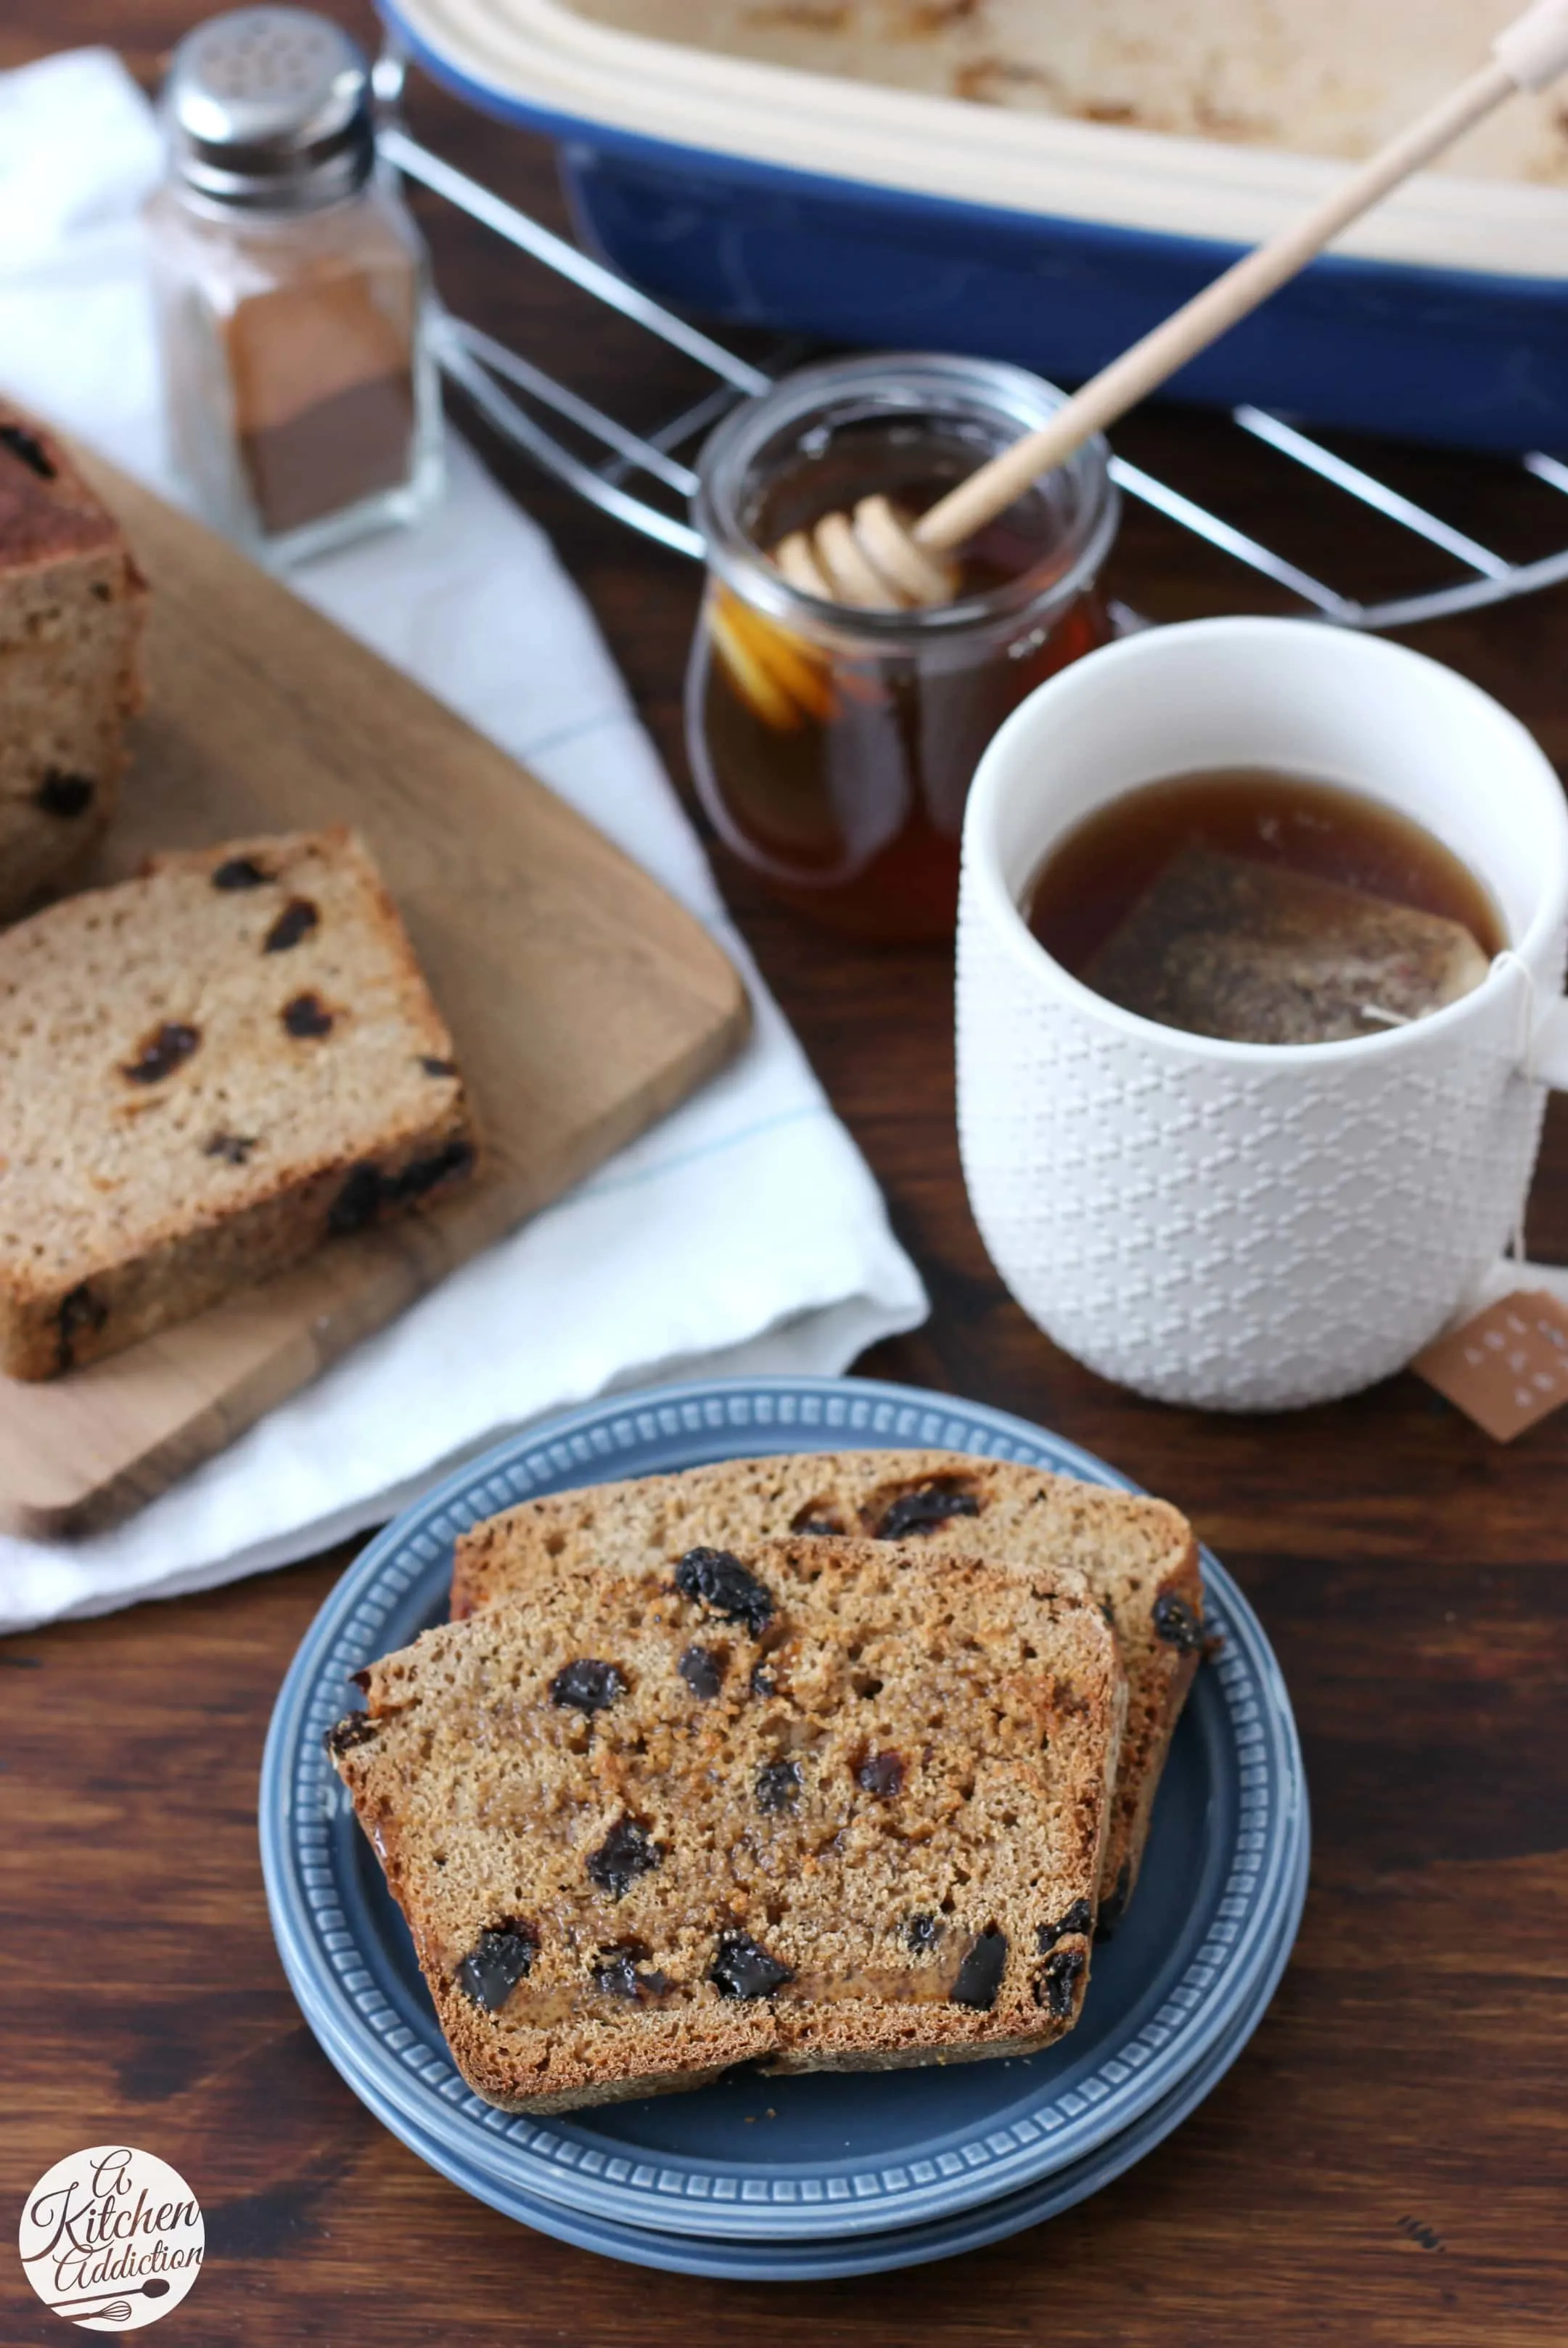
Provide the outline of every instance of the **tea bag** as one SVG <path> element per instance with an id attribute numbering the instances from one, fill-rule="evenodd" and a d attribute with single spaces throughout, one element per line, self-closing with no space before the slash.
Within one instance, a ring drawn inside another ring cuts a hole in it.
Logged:
<path id="1" fill-rule="evenodd" d="M 1290 869 L 1197 848 L 1184 850 L 1165 867 L 1082 971 L 1084 981 L 1111 1001 L 1148 1019 L 1203 1035 L 1272 1045 L 1346 1040 L 1419 1018 L 1471 992 L 1487 975 L 1488 959 L 1470 930 L 1456 922 Z"/>

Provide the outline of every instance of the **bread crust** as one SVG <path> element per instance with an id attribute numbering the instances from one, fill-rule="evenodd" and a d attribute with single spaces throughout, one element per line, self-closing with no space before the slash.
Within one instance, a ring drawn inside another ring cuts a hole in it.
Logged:
<path id="1" fill-rule="evenodd" d="M 731 1555 L 770 1598 L 765 1622 L 746 1624 L 661 1567 L 632 1577 L 582 1560 L 537 1558 L 511 1602 L 432 1632 L 360 1673 L 367 1707 L 329 1736 L 329 1749 L 402 1908 L 454 2059 L 474 2090 L 505 2109 L 541 2113 L 699 2085 L 741 2061 L 782 2069 L 895 2067 L 1035 2051 L 1071 2029 L 1082 2002 L 1107 1808 L 1126 1696 L 1114 1642 L 1081 1577 L 1068 1569 L 1021 1570 L 866 1540 L 800 1538 L 741 1544 Z M 473 1992 L 470 1970 L 497 1933 L 528 1959 L 491 2007 Z M 724 1952 L 737 1933 L 780 1970 L 769 1986 L 725 1987 Z M 610 1693 L 584 1716 L 558 1690 L 586 1655 Z M 623 1880 L 594 1871 L 625 1819 L 638 1820 L 639 1854 Z M 721 1660 L 713 1693 L 687 1680 L 692 1642 Z M 602 1967 L 627 1951 L 636 1988 L 611 1994 Z M 766 1784 L 770 1755 L 786 1756 L 787 1795 Z M 978 1950 L 991 1973 L 974 1990 Z"/>
<path id="2" fill-rule="evenodd" d="M 1203 1638 L 1203 1593 L 1196 1540 L 1186 1519 L 1167 1502 L 1091 1485 L 1011 1462 L 931 1450 L 774 1455 L 549 1496 L 495 1517 L 459 1539 L 453 1570 L 452 1612 L 459 1620 L 505 1600 L 540 1552 L 571 1557 L 592 1547 L 631 1571 L 699 1540 L 778 1536 L 812 1523 L 849 1534 L 875 1530 L 904 1495 L 950 1488 L 973 1504 L 972 1512 L 934 1518 L 918 1541 L 934 1553 L 979 1554 L 1012 1566 L 1064 1563 L 1084 1572 L 1115 1627 L 1129 1686 L 1128 1721 L 1107 1834 L 1101 1930 L 1112 1929 L 1132 1894 L 1168 1746 L 1199 1660 Z"/>

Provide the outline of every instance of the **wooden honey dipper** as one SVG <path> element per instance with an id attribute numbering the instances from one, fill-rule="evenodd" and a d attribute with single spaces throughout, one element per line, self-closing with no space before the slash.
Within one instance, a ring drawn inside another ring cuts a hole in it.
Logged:
<path id="1" fill-rule="evenodd" d="M 1045 424 L 993 458 L 914 520 L 881 493 L 860 499 L 851 513 L 835 512 L 782 540 L 772 558 L 787 582 L 812 597 L 865 610 L 917 610 L 951 601 L 957 590 L 958 550 L 1042 475 L 1066 460 L 1094 433 L 1106 428 L 1292 277 L 1348 226 L 1516 92 L 1544 88 L 1568 67 L 1568 0 L 1539 0 L 1493 41 L 1491 62 L 1431 107 L 1297 221 L 1247 254 L 1086 384 Z M 792 664 L 755 630 L 748 639 L 782 700 L 793 705 L 801 699 Z"/>

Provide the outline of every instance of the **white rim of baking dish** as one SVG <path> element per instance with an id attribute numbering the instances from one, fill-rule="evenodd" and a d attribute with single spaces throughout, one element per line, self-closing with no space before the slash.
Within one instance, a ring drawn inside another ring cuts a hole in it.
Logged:
<path id="1" fill-rule="evenodd" d="M 390 20 L 441 64 L 490 98 L 630 137 L 909 194 L 1169 237 L 1247 245 L 1273 232 L 1337 182 L 1345 167 L 1331 160 L 1019 112 L 759 62 L 619 30 L 581 17 L 559 0 L 382 0 Z M 1430 172 L 1419 175 L 1341 238 L 1335 252 L 1361 260 L 1550 281 L 1568 276 L 1568 191 Z"/>

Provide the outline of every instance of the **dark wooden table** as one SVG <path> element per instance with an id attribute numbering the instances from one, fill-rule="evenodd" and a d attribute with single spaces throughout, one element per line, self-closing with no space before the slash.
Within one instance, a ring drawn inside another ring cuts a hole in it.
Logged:
<path id="1" fill-rule="evenodd" d="M 262 1903 L 253 1809 L 258 1764 L 277 1683 L 345 1552 L 200 1597 L 64 1627 L 0 1645 L 0 2121 L 6 2240 L 29 2186 L 58 2157 L 96 2141 L 129 2141 L 175 2164 L 205 2205 L 210 2269 L 169 2324 L 169 2343 L 774 2343 L 806 2327 L 824 2348 L 976 2348 L 1006 2341 L 1154 2348 L 1306 2342 L 1496 2348 L 1568 2340 L 1568 1414 L 1501 1450 L 1408 1375 L 1345 1405 L 1260 1422 L 1203 1416 L 1140 1403 L 1055 1353 L 1004 1296 L 968 1217 L 953 1136 L 949 956 L 827 946 L 727 870 L 730 902 L 836 1105 L 868 1158 L 933 1293 L 930 1324 L 861 1366 L 1020 1411 L 1092 1447 L 1187 1509 L 1257 1604 L 1289 1681 L 1305 1742 L 1317 1828 L 1311 1893 L 1296 1956 L 1255 2040 L 1206 2104 L 1161 2149 L 1082 2208 L 991 2250 L 906 2275 L 815 2287 L 712 2285 L 612 2265 L 511 2225 L 425 2169 L 364 2112 L 319 2053 L 283 1982 Z M 429 218 L 446 297 L 637 421 L 671 411 L 692 380 L 675 361 L 462 222 Z M 1439 575 L 1382 525 L 1302 483 L 1211 421 L 1166 411 L 1134 420 L 1118 440 L 1343 584 L 1389 589 Z M 632 539 L 518 465 L 498 466 L 588 592 L 663 753 L 682 771 L 678 691 L 698 582 L 682 561 Z M 1421 633 L 1419 644 L 1496 692 L 1568 766 L 1568 592 Z M 0 66 L 71 41 L 118 42 L 143 79 L 201 8 L 191 0 L 13 0 L 0 26 Z M 1513 553 L 1544 552 L 1568 519 L 1502 466 L 1385 450 L 1379 459 L 1416 493 Z M 1158 617 L 1268 603 L 1164 525 L 1131 512 L 1117 557 L 1118 587 Z M 549 151 L 420 88 L 412 117 L 431 142 L 548 218 L 560 218 Z M 1568 1117 L 1552 1117 L 1531 1231 L 1537 1255 L 1568 1259 Z M 44 2343 L 60 2335 L 0 2247 L 0 2337 Z"/>

